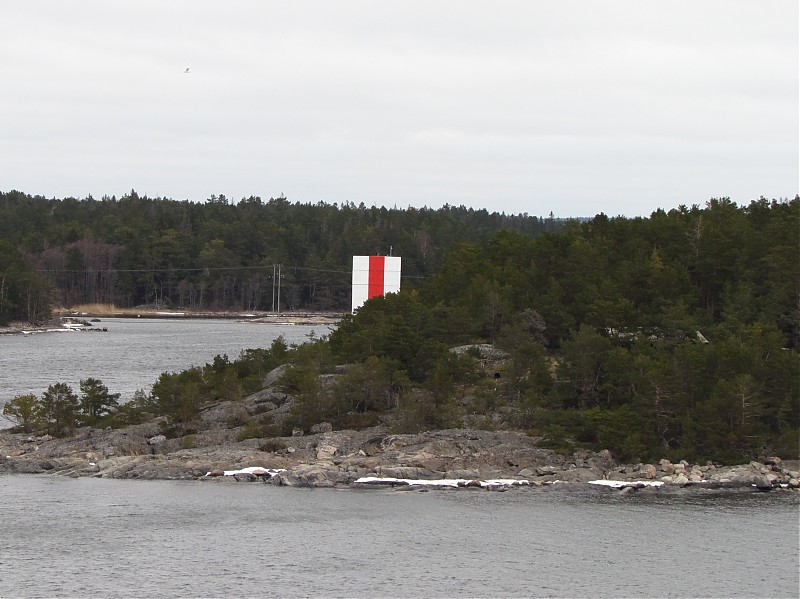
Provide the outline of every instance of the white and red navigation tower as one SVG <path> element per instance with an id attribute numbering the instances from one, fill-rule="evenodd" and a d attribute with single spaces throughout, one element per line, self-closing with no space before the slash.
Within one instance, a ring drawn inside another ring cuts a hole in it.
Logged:
<path id="1" fill-rule="evenodd" d="M 380 296 L 390 293 L 399 292 L 401 275 L 401 258 L 393 256 L 353 256 L 352 287 L 352 308 L 353 312 L 369 299 L 376 296 Z"/>

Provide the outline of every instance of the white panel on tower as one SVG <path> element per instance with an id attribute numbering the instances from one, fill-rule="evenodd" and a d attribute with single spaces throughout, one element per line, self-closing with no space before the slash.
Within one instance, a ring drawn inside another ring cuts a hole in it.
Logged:
<path id="1" fill-rule="evenodd" d="M 353 256 L 352 285 L 352 295 L 351 308 L 353 312 L 364 303 L 368 299 L 369 279 L 369 256 Z"/>
<path id="2" fill-rule="evenodd" d="M 352 288 L 352 300 L 351 304 L 353 312 L 371 297 L 381 296 L 387 293 L 399 292 L 401 275 L 401 257 L 369 256 L 353 256 Z"/>
<path id="3" fill-rule="evenodd" d="M 390 257 L 385 257 L 384 268 L 384 294 L 389 293 L 396 293 L 400 291 L 401 269 L 401 257 Z"/>

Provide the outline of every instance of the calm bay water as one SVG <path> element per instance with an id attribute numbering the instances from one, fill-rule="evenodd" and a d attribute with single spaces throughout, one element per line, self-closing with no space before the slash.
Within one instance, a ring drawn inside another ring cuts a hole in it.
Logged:
<path id="1" fill-rule="evenodd" d="M 108 332 L 58 332 L 29 335 L 0 335 L 0 406 L 17 395 L 31 393 L 40 396 L 51 383 L 66 382 L 79 392 L 78 381 L 91 377 L 98 378 L 114 393 L 121 393 L 121 401 L 128 401 L 138 389 L 149 390 L 162 372 L 183 370 L 192 366 L 202 366 L 216 356 L 226 354 L 232 361 L 245 349 L 269 347 L 274 339 L 282 335 L 288 344 L 306 342 L 312 330 L 317 337 L 330 333 L 329 327 L 300 325 L 289 326 L 216 319 L 198 320 L 174 319 L 104 319 L 94 325 Z"/>
<path id="2" fill-rule="evenodd" d="M 577 597 L 798 597 L 798 493 L 778 493 L 704 497 L 637 495 L 624 497 L 612 492 L 555 492 L 527 489 L 504 492 L 287 489 L 263 484 L 116 480 L 0 475 L 0 597 L 230 597 L 253 596 L 288 597 Z M 243 348 L 268 347 L 279 334 L 290 343 L 302 343 L 313 329 L 317 336 L 327 334 L 327 327 L 276 326 L 228 321 L 142 320 L 109 319 L 100 324 L 108 333 L 57 333 L 28 336 L 0 336 L 0 403 L 26 392 L 39 394 L 56 381 L 77 386 L 80 379 L 94 376 L 128 400 L 136 389 L 148 390 L 160 373 L 204 364 L 220 353 L 235 359 Z"/>
<path id="3" fill-rule="evenodd" d="M 0 596 L 273 597 L 512 597 L 797 597 L 798 589 L 797 494 L 748 494 L 732 497 L 635 497 L 606 494 L 579 495 L 522 489 L 503 493 L 480 491 L 367 491 L 281 488 L 263 484 L 113 480 L 14 475 L 0 477 Z"/>

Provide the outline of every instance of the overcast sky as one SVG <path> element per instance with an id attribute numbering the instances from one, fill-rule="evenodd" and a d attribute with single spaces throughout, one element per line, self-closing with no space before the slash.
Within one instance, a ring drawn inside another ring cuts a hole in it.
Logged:
<path id="1" fill-rule="evenodd" d="M 643 0 L 404 1 L 212 1 L 208 0 L 62 1 L 4 2 L 0 24 L 0 188 L 53 197 L 122 195 L 134 188 L 140 194 L 198 201 L 220 193 L 235 201 L 254 194 L 266 199 L 284 194 L 291 201 L 439 207 L 445 203 L 540 216 L 640 215 L 726 196 L 743 205 L 756 197 L 792 197 L 799 192 L 799 20 L 797 0 L 748 0 L 647 2 Z"/>

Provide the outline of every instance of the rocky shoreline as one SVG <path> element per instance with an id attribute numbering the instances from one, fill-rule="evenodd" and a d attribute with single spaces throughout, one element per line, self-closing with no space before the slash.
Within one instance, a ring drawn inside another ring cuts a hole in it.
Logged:
<path id="1" fill-rule="evenodd" d="M 192 319 L 226 319 L 258 324 L 335 326 L 343 316 L 337 313 L 287 312 L 280 314 L 260 312 L 200 312 L 157 310 L 144 309 L 140 310 L 132 310 L 108 313 L 65 311 L 64 315 L 52 318 L 46 321 L 34 323 L 30 322 L 12 322 L 0 327 L 0 335 L 17 335 L 38 333 L 72 331 L 87 331 L 92 332 L 105 331 L 105 327 L 101 323 L 103 318 Z M 83 326 L 73 326 L 79 324 Z"/>
<path id="2" fill-rule="evenodd" d="M 221 401 L 204 407 L 195 423 L 197 433 L 169 439 L 163 434 L 164 418 L 118 429 L 79 428 L 72 437 L 56 438 L 0 430 L 0 474 L 44 474 L 77 477 L 156 480 L 259 481 L 294 487 L 480 488 L 493 490 L 523 487 L 530 488 L 567 489 L 592 485 L 604 491 L 627 493 L 642 491 L 659 493 L 793 491 L 800 489 L 800 461 L 772 457 L 742 465 L 673 463 L 665 459 L 653 464 L 618 464 L 608 450 L 564 455 L 537 445 L 537 439 L 521 432 L 454 429 L 395 435 L 384 425 L 361 430 L 332 430 L 330 423 L 319 423 L 307 434 L 295 429 L 293 436 L 242 439 L 248 422 L 258 419 L 281 424 L 295 400 L 275 386 L 287 366 L 282 366 L 265 375 L 262 390 L 239 401 Z"/>
<path id="3" fill-rule="evenodd" d="M 207 430 L 202 447 L 180 449 L 178 439 L 165 439 L 157 421 L 117 430 L 80 429 L 74 437 L 58 439 L 0 431 L 0 473 L 16 473 L 145 480 L 262 481 L 281 486 L 314 487 L 466 488 L 504 489 L 512 487 L 550 487 L 563 489 L 596 481 L 620 481 L 602 486 L 609 492 L 627 493 L 641 491 L 658 493 L 726 491 L 796 491 L 800 486 L 800 461 L 782 460 L 776 457 L 741 465 L 671 463 L 665 459 L 656 464 L 617 464 L 607 451 L 564 456 L 536 446 L 535 440 L 521 433 L 458 429 L 399 435 L 380 427 L 357 431 L 324 431 L 309 435 L 273 439 L 276 451 L 265 451 L 255 439 L 232 443 L 229 435 Z M 482 485 L 481 481 L 501 481 Z"/>

